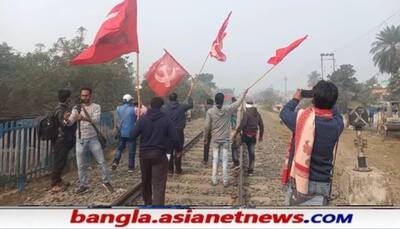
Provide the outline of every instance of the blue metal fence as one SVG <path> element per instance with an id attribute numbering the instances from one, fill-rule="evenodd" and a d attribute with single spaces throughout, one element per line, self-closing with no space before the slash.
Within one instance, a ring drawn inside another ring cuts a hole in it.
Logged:
<path id="1" fill-rule="evenodd" d="M 50 141 L 43 141 L 39 139 L 37 130 L 39 117 L 35 119 L 28 119 L 14 120 L 0 123 L 0 187 L 11 184 L 12 185 L 16 184 L 19 190 L 22 191 L 27 180 L 50 174 L 53 163 L 52 147 Z M 112 132 L 114 125 L 114 111 L 101 113 L 100 130 L 106 137 L 109 143 L 114 143 Z"/>

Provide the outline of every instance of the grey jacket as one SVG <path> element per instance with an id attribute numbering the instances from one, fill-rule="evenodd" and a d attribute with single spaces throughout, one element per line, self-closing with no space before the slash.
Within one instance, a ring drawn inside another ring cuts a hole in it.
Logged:
<path id="1" fill-rule="evenodd" d="M 206 138 L 211 131 L 212 141 L 215 142 L 229 142 L 231 126 L 230 125 L 230 117 L 235 111 L 236 113 L 238 108 L 245 98 L 245 94 L 243 94 L 236 102 L 229 105 L 224 106 L 220 109 L 215 106 L 209 109 L 206 114 L 205 125 L 204 135 Z"/>

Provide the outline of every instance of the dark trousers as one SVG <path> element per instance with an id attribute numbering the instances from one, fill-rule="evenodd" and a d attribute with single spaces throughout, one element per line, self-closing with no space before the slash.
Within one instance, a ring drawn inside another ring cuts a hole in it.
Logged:
<path id="1" fill-rule="evenodd" d="M 182 128 L 176 128 L 178 134 L 179 140 L 177 143 L 171 143 L 169 149 L 167 153 L 170 154 L 169 169 L 171 172 L 174 171 L 174 166 L 175 164 L 175 168 L 178 173 L 182 172 L 182 165 L 181 167 L 183 151 L 184 139 L 184 129 Z"/>
<path id="2" fill-rule="evenodd" d="M 248 135 L 243 135 L 242 138 L 243 144 L 244 142 L 247 146 L 249 158 L 249 169 L 253 170 L 254 169 L 255 153 L 256 137 L 246 136 Z"/>
<path id="3" fill-rule="evenodd" d="M 239 148 L 237 144 L 236 143 L 232 143 L 231 146 L 232 156 L 232 160 L 235 166 L 239 166 Z"/>
<path id="4" fill-rule="evenodd" d="M 62 173 L 63 170 L 66 165 L 68 158 L 68 154 L 75 145 L 75 141 L 73 140 L 71 140 L 59 139 L 55 141 L 54 146 L 54 152 L 53 150 L 54 158 L 53 169 L 51 177 L 51 182 L 52 186 L 59 185 L 62 181 L 61 177 Z"/>
<path id="5" fill-rule="evenodd" d="M 207 138 L 207 144 L 204 144 L 203 159 L 204 162 L 208 162 L 209 154 L 210 146 L 211 138 L 211 134 L 210 132 Z"/>
<path id="6" fill-rule="evenodd" d="M 142 192 L 145 205 L 164 205 L 165 201 L 165 193 L 167 177 L 168 165 L 168 160 L 165 153 L 157 150 L 150 151 L 140 151 L 140 162 L 142 181 Z"/>

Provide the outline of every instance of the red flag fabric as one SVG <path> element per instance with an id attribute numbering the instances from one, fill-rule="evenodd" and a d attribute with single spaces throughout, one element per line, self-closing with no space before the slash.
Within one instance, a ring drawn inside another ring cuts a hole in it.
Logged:
<path id="1" fill-rule="evenodd" d="M 115 6 L 109 13 L 97 33 L 93 44 L 84 50 L 70 62 L 71 65 L 94 64 L 106 63 L 125 54 L 132 52 L 139 52 L 137 30 L 137 4 L 136 0 L 125 0 L 125 1 Z"/>
<path id="2" fill-rule="evenodd" d="M 270 58 L 268 61 L 269 64 L 276 65 L 288 54 L 294 49 L 298 47 L 308 36 L 308 35 L 305 36 L 295 41 L 288 46 L 284 48 L 281 48 L 276 50 L 276 54 L 275 56 Z"/>
<path id="3" fill-rule="evenodd" d="M 212 46 L 209 54 L 213 57 L 215 58 L 219 61 L 226 61 L 226 57 L 224 53 L 222 52 L 223 44 L 223 40 L 226 35 L 226 33 L 225 31 L 229 21 L 232 11 L 231 11 L 219 30 L 219 31 L 216 38 L 212 44 Z"/>
<path id="4" fill-rule="evenodd" d="M 165 54 L 157 61 L 151 66 L 146 75 L 146 78 L 149 86 L 154 92 L 158 96 L 163 97 L 177 85 L 184 76 L 188 75 L 188 73 L 165 49 Z"/>

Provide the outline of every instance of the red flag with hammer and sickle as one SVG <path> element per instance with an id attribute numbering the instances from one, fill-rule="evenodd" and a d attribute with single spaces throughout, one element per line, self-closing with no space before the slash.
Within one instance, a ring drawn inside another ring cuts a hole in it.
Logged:
<path id="1" fill-rule="evenodd" d="M 137 29 L 137 4 L 136 0 L 124 0 L 123 2 L 115 6 L 109 13 L 103 22 L 98 32 L 97 33 L 93 44 L 84 50 L 69 63 L 72 65 L 99 64 L 108 62 L 123 55 L 132 52 L 139 52 Z"/>
<path id="2" fill-rule="evenodd" d="M 185 76 L 190 74 L 165 50 L 165 54 L 157 61 L 151 66 L 146 75 L 146 78 L 149 86 L 154 92 L 158 96 L 164 97 L 168 92 L 175 88 L 175 87 Z"/>
<path id="3" fill-rule="evenodd" d="M 211 51 L 210 49 L 209 55 L 215 58 L 219 61 L 223 61 L 222 62 L 226 61 L 226 55 L 222 52 L 223 44 L 223 40 L 226 35 L 226 33 L 225 31 L 228 25 L 229 20 L 232 13 L 232 10 L 228 15 L 227 17 L 220 28 L 216 38 L 212 44 Z"/>

